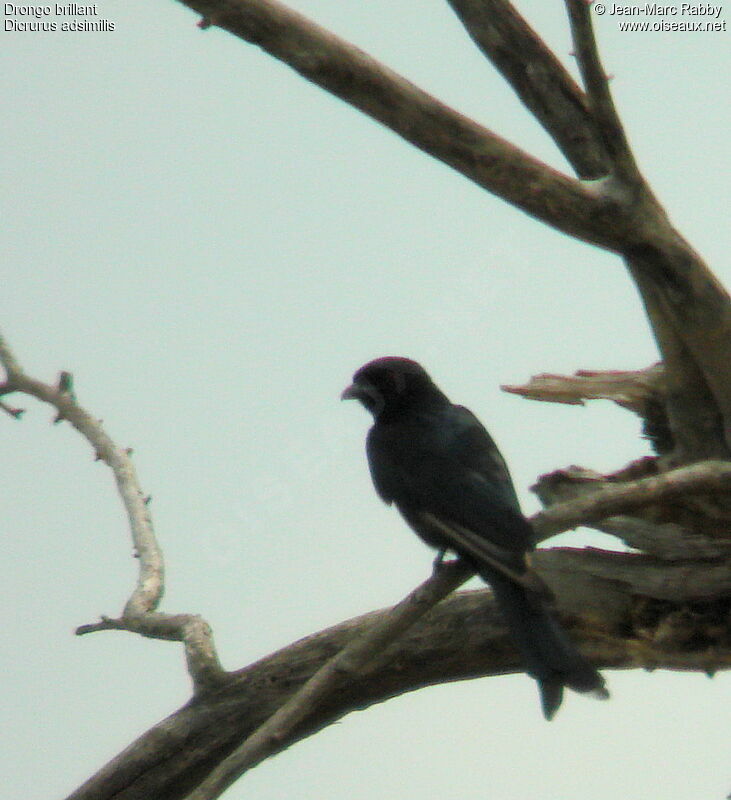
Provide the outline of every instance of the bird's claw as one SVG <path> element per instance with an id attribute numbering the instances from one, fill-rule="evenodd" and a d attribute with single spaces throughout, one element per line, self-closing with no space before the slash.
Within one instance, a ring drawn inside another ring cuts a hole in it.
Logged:
<path id="1" fill-rule="evenodd" d="M 433 574 L 438 574 L 446 568 L 450 562 L 445 562 L 445 558 L 447 550 L 446 548 L 443 548 L 438 551 L 436 556 L 433 562 Z"/>

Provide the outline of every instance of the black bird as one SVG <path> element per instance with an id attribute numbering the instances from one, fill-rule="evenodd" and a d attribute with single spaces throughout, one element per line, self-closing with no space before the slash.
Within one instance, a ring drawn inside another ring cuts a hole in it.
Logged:
<path id="1" fill-rule="evenodd" d="M 516 644 L 522 654 L 528 674 L 538 681 L 544 716 L 550 720 L 561 704 L 564 686 L 580 692 L 592 692 L 598 697 L 608 697 L 603 678 L 576 650 L 550 611 L 551 592 L 529 565 L 527 555 L 535 547 L 533 530 L 523 515 L 506 465 L 489 433 L 467 408 L 452 404 L 418 363 L 401 357 L 383 357 L 367 363 L 355 373 L 352 384 L 343 392 L 342 399 L 358 399 L 375 419 L 368 434 L 366 448 L 371 475 L 378 494 L 388 504 L 394 503 L 410 527 L 428 544 L 439 550 L 438 563 L 446 550 L 453 551 L 490 584 Z"/>

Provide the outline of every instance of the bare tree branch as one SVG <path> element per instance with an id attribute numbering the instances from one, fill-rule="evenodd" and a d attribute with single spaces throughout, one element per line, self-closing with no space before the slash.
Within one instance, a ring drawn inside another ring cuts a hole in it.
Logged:
<path id="1" fill-rule="evenodd" d="M 530 399 L 549 402 L 583 405 L 586 399 L 606 399 L 634 412 L 642 418 L 644 436 L 651 441 L 656 452 L 661 455 L 672 453 L 675 443 L 670 427 L 667 408 L 668 398 L 663 364 L 657 364 L 642 370 L 613 371 L 579 370 L 572 376 L 543 373 L 532 377 L 528 383 L 521 385 L 503 385 L 501 390 Z"/>
<path id="2" fill-rule="evenodd" d="M 606 248 L 618 250 L 626 239 L 626 227 L 633 224 L 632 218 L 619 212 L 614 198 L 598 192 L 555 170 L 485 128 L 442 103 L 362 51 L 275 0 L 179 0 L 203 16 L 206 27 L 216 25 L 262 48 L 294 69 L 304 77 L 366 113 L 430 155 L 446 163 L 474 182 L 512 204 L 563 232 Z"/>
<path id="3" fill-rule="evenodd" d="M 668 414 L 680 461 L 727 457 L 731 450 L 731 361 L 728 357 L 731 347 L 731 302 L 726 291 L 698 255 L 668 223 L 665 227 L 658 212 L 658 227 L 648 236 L 647 243 L 630 248 L 626 261 L 643 299 L 654 334 L 663 357 Z"/>
<path id="4" fill-rule="evenodd" d="M 212 630 L 209 624 L 198 615 L 188 614 L 166 614 L 154 612 L 147 612 L 141 615 L 125 615 L 117 619 L 102 617 L 99 622 L 80 626 L 75 630 L 76 636 L 106 630 L 117 630 L 133 632 L 148 638 L 182 642 L 184 646 L 187 668 L 192 680 L 196 693 L 206 692 L 226 681 L 226 674 L 220 664 L 215 647 Z"/>
<path id="5" fill-rule="evenodd" d="M 588 551 L 543 550 L 536 553 L 536 567 L 557 595 L 563 625 L 595 666 L 619 668 L 658 667 L 709 672 L 731 667 L 731 641 L 727 625 L 719 624 L 731 610 L 728 598 L 709 601 L 690 597 L 677 603 L 653 596 L 652 591 L 666 596 L 670 586 L 662 580 L 667 565 L 646 557 Z M 186 706 L 148 732 L 67 799 L 74 800 L 179 800 L 188 796 L 221 761 L 255 731 L 337 653 L 378 624 L 388 610 L 371 613 L 308 637 L 232 675 L 229 685 Z M 352 676 L 279 741 L 269 740 L 278 752 L 325 727 L 351 711 L 360 710 L 397 695 L 436 683 L 521 671 L 520 660 L 489 591 L 458 592 L 443 600 L 388 648 L 372 668 Z M 714 564 L 709 575 L 713 584 L 729 583 L 729 570 Z M 703 588 L 702 564 L 691 580 L 694 591 Z M 685 585 L 676 574 L 676 587 L 681 594 Z"/>
<path id="6" fill-rule="evenodd" d="M 354 710 L 431 683 L 519 670 L 521 666 L 488 592 L 460 593 L 423 613 L 468 575 L 462 566 L 451 564 L 447 572 L 439 573 L 394 610 L 373 613 L 312 636 L 237 673 L 230 673 L 227 682 L 150 731 L 71 796 L 70 800 L 140 800 L 151 795 L 166 800 L 187 797 L 197 786 L 201 789 L 188 800 L 216 797 L 244 769 Z M 718 616 L 729 613 L 728 602 L 713 597 L 727 597 L 731 589 L 727 550 L 720 560 L 671 564 L 641 555 L 561 548 L 536 551 L 534 565 L 555 593 L 564 624 L 597 666 L 656 666 L 709 671 L 731 667 L 731 640 L 717 624 Z M 598 491 L 543 511 L 531 520 L 541 538 L 617 512 L 662 501 L 686 492 L 726 492 L 731 478 L 731 463 L 705 463 Z M 219 772 L 216 767 L 241 746 L 234 759 Z"/>
<path id="7" fill-rule="evenodd" d="M 557 581 L 558 574 L 565 573 L 566 581 L 564 591 L 570 594 L 585 593 L 580 584 L 591 583 L 598 579 L 629 587 L 634 594 L 676 604 L 707 601 L 724 597 L 726 607 L 731 590 L 731 573 L 728 562 L 719 560 L 695 562 L 689 561 L 670 563 L 642 554 L 621 553 L 592 549 L 551 548 L 539 551 L 533 556 L 536 568 L 553 589 L 551 581 Z M 576 581 L 575 585 L 568 587 L 572 574 Z M 561 596 L 559 603 L 566 602 L 567 597 Z"/>
<path id="8" fill-rule="evenodd" d="M 574 500 L 561 503 L 543 510 L 530 519 L 540 541 L 581 524 L 590 524 L 606 518 L 647 506 L 661 503 L 670 499 L 695 494 L 725 494 L 731 487 L 731 462 L 707 461 L 627 483 L 603 487 Z"/>
<path id="9" fill-rule="evenodd" d="M 731 394 L 728 389 L 731 372 L 727 355 L 731 344 L 731 305 L 727 294 L 700 258 L 674 229 L 639 169 L 611 94 L 608 79 L 601 63 L 591 20 L 591 3 L 581 0 L 566 0 L 576 56 L 591 110 L 612 165 L 612 174 L 626 187 L 630 188 L 638 208 L 638 230 L 645 228 L 645 242 L 625 248 L 627 265 L 639 289 L 666 367 L 667 409 L 678 461 L 690 461 L 706 458 L 726 458 L 731 452 Z"/>
<path id="10" fill-rule="evenodd" d="M 152 638 L 173 639 L 184 643 L 189 670 L 197 690 L 209 688 L 222 680 L 223 672 L 216 654 L 210 629 L 204 621 L 194 615 L 170 615 L 153 613 L 159 604 L 164 590 L 164 571 L 163 556 L 154 534 L 147 496 L 142 491 L 128 450 L 118 447 L 104 430 L 102 423 L 77 403 L 73 392 L 71 374 L 63 372 L 56 387 L 26 376 L 4 338 L 0 334 L 0 361 L 6 373 L 6 382 L 0 388 L 0 395 L 15 392 L 27 394 L 51 405 L 58 411 L 56 421 L 65 420 L 71 423 L 93 447 L 98 460 L 103 460 L 111 468 L 128 517 L 132 540 L 139 563 L 138 580 L 119 620 L 104 619 L 99 623 L 82 626 L 76 631 L 79 635 L 96 631 L 113 629 L 133 631 Z"/>
<path id="11" fill-rule="evenodd" d="M 69 421 L 89 442 L 95 450 L 97 459 L 105 461 L 111 468 L 128 517 L 134 547 L 139 559 L 139 575 L 137 583 L 124 612 L 132 616 L 142 614 L 157 607 L 162 595 L 164 583 L 164 571 L 162 555 L 155 538 L 148 507 L 128 451 L 116 446 L 104 430 L 101 422 L 76 403 L 75 398 L 62 385 L 52 386 L 26 376 L 17 362 L 5 340 L 0 335 L 0 361 L 5 369 L 7 377 L 3 392 L 21 392 L 32 396 L 55 407 L 60 418 Z"/>
<path id="12" fill-rule="evenodd" d="M 431 578 L 412 592 L 400 603 L 380 616 L 378 620 L 346 645 L 336 656 L 328 661 L 286 702 L 238 748 L 215 769 L 185 800 L 211 800 L 218 797 L 246 771 L 280 749 L 281 745 L 306 718 L 316 712 L 326 699 L 343 684 L 356 678 L 393 642 L 414 624 L 439 601 L 473 575 L 472 571 L 460 562 L 440 566 Z"/>
<path id="13" fill-rule="evenodd" d="M 581 0 L 566 0 L 574 45 L 574 50 L 592 113 L 605 148 L 611 159 L 614 171 L 618 178 L 630 185 L 645 184 L 631 150 L 620 118 L 616 110 L 611 94 L 607 77 L 602 66 L 597 47 L 590 16 L 591 3 Z"/>
<path id="14" fill-rule="evenodd" d="M 215 25 L 259 46 L 313 82 L 366 113 L 429 154 L 443 161 L 484 188 L 546 223 L 577 238 L 623 254 L 642 295 L 667 371 L 669 416 L 679 461 L 729 457 L 731 448 L 731 359 L 731 300 L 704 263 L 675 229 L 645 183 L 633 178 L 634 160 L 610 98 L 585 9 L 579 0 L 571 0 L 570 8 L 578 50 L 592 102 L 591 113 L 600 117 L 604 140 L 615 136 L 609 149 L 616 161 L 613 175 L 587 185 L 561 174 L 438 101 L 358 49 L 274 0 L 179 0 L 203 16 L 204 26 Z M 512 15 L 505 28 L 525 43 L 535 38 L 509 5 L 502 3 L 502 14 Z M 559 85 L 567 86 L 557 66 L 549 67 L 546 56 L 535 56 Z M 527 102 L 541 92 L 521 87 L 519 94 Z M 519 68 L 503 66 L 516 83 Z M 459 5 L 467 21 L 467 4 Z M 470 21 L 472 32 L 481 25 Z"/>
<path id="15" fill-rule="evenodd" d="M 692 529 L 672 522 L 651 522 L 647 520 L 623 515 L 618 515 L 596 522 L 590 523 L 591 527 L 603 532 L 615 536 L 631 547 L 664 560 L 672 562 L 692 560 L 712 560 L 716 559 L 731 560 L 731 541 L 713 539 L 698 533 Z"/>
<path id="16" fill-rule="evenodd" d="M 501 390 L 530 399 L 549 402 L 583 405 L 586 399 L 608 399 L 623 407 L 642 415 L 647 405 L 652 402 L 659 403 L 663 402 L 663 390 L 662 386 L 663 372 L 662 365 L 656 364 L 642 370 L 618 371 L 579 370 L 572 376 L 544 373 L 531 377 L 528 383 L 521 385 L 502 385 Z"/>
<path id="17" fill-rule="evenodd" d="M 428 610 L 473 573 L 457 562 L 440 571 L 391 610 L 384 613 L 377 623 L 348 645 L 322 667 L 280 708 L 236 750 L 215 769 L 185 800 L 214 800 L 247 770 L 278 750 L 299 724 L 317 709 L 328 695 L 359 674 L 385 648 L 412 625 Z M 711 462 L 644 479 L 622 486 L 608 487 L 584 497 L 541 512 L 531 520 L 540 537 L 544 538 L 578 524 L 598 520 L 617 510 L 623 511 L 695 492 L 714 492 L 731 487 L 731 463 Z M 626 559 L 617 561 L 614 554 L 607 554 L 601 562 L 597 553 L 591 554 L 592 574 L 614 580 L 628 568 Z M 731 588 L 731 579 L 725 565 L 719 568 L 709 583 L 709 565 L 698 567 L 704 589 L 711 596 Z M 696 584 L 684 564 L 683 582 L 686 590 Z M 537 554 L 536 565 L 544 565 L 547 555 Z M 633 579 L 641 586 L 641 576 Z M 636 561 L 631 568 L 637 572 Z M 731 556 L 731 548 L 724 553 Z"/>
<path id="18" fill-rule="evenodd" d="M 521 100 L 549 134 L 580 177 L 584 179 L 594 179 L 610 174 L 610 164 L 585 95 L 556 56 L 507 0 L 447 0 L 473 40 L 507 80 Z"/>

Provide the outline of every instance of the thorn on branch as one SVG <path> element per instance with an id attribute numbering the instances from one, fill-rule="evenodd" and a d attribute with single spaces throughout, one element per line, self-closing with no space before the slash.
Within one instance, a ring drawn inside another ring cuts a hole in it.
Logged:
<path id="1" fill-rule="evenodd" d="M 101 614 L 99 622 L 82 625 L 76 628 L 75 635 L 79 636 L 103 630 L 117 629 L 118 625 L 118 622 L 107 616 Z"/>
<path id="2" fill-rule="evenodd" d="M 213 19 L 209 16 L 203 16 L 196 25 L 202 30 L 206 30 L 213 25 Z"/>
<path id="3" fill-rule="evenodd" d="M 62 371 L 59 373 L 58 386 L 57 384 L 59 393 L 69 395 L 72 399 L 76 400 L 73 388 L 73 375 L 67 371 Z"/>

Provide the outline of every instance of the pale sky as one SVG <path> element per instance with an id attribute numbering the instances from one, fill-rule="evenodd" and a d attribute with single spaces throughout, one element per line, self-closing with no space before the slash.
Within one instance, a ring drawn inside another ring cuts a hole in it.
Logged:
<path id="1" fill-rule="evenodd" d="M 309 633 L 399 600 L 430 573 L 433 555 L 373 493 L 362 448 L 369 420 L 361 408 L 337 400 L 353 371 L 369 358 L 393 353 L 419 359 L 452 399 L 470 406 L 492 432 L 509 462 L 526 514 L 539 508 L 528 488 L 540 473 L 572 463 L 609 471 L 648 451 L 635 418 L 603 402 L 580 409 L 533 403 L 499 392 L 537 372 L 644 367 L 658 358 L 638 297 L 619 259 L 552 231 L 507 206 L 259 51 L 219 30 L 199 31 L 195 15 L 172 0 L 101 0 L 97 18 L 114 22 L 110 32 L 2 32 L 0 81 L 3 109 L 1 327 L 28 373 L 51 382 L 62 368 L 74 373 L 78 397 L 134 455 L 169 571 L 162 611 L 200 613 L 211 623 L 225 668 L 238 669 Z M 613 699 L 604 704 L 570 694 L 553 723 L 543 721 L 534 682 L 522 675 L 429 688 L 355 714 L 255 769 L 224 795 L 232 800 L 450 799 L 560 800 L 722 800 L 731 789 L 728 734 L 731 723 L 731 676 L 606 671 Z M 136 564 L 111 475 L 69 425 L 52 426 L 50 410 L 23 398 L 28 411 L 21 423 L 0 416 L 5 466 L 2 483 L 3 583 L 1 799 L 60 799 L 190 695 L 180 646 L 116 632 L 74 638 L 75 626 L 119 613 L 134 584 Z M 637 157 L 676 224 L 728 286 L 729 33 L 625 33 L 608 13 L 596 23 L 604 60 Z M 561 169 L 566 167 L 550 141 L 471 43 L 445 2 L 296 0 L 293 4 L 465 113 Z M 520 4 L 562 58 L 571 50 L 562 2 Z M 564 539 L 582 545 L 590 536 L 575 532 Z"/>

